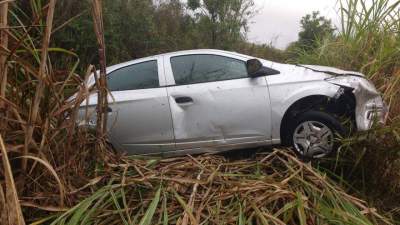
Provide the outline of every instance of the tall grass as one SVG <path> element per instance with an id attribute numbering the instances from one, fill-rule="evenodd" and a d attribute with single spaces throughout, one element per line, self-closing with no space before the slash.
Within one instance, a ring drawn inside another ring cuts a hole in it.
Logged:
<path id="1" fill-rule="evenodd" d="M 382 93 L 384 98 L 390 107 L 390 115 L 387 127 L 378 127 L 371 131 L 359 134 L 352 138 L 344 141 L 343 146 L 336 162 L 330 163 L 321 163 L 321 169 L 330 173 L 339 181 L 347 185 L 353 191 L 368 198 L 377 205 L 395 213 L 398 219 L 400 218 L 398 201 L 400 202 L 400 146 L 400 41 L 400 1 L 378 0 L 371 1 L 363 0 L 339 0 L 341 24 L 338 35 L 331 39 L 320 40 L 316 48 L 311 51 L 299 51 L 299 57 L 294 61 L 304 64 L 319 64 L 343 68 L 343 69 L 360 71 L 367 75 L 368 79 L 372 80 Z"/>
<path id="2" fill-rule="evenodd" d="M 11 166 L 9 160 L 5 146 L 2 136 L 4 134 L 3 130 L 5 126 L 4 123 L 6 122 L 4 119 L 6 112 L 6 106 L 1 100 L 0 103 L 0 147 L 2 158 L 4 181 L 3 185 L 0 182 L 0 221 L 10 222 L 11 221 L 17 224 L 24 224 L 24 219 L 22 215 L 22 211 L 18 201 L 19 201 Z M 5 29 L 8 25 L 8 3 L 6 2 L 4 3 L 0 3 L 0 46 L 2 51 L 8 48 L 8 35 Z M 6 92 L 7 77 L 8 75 L 7 59 L 4 54 L 0 54 L 0 98 L 5 98 Z M 5 191 L 3 189 L 4 185 Z"/>
<path id="3" fill-rule="evenodd" d="M 82 85 L 83 80 L 75 71 L 79 60 L 75 53 L 64 49 L 51 46 L 52 25 L 56 0 L 35 0 L 28 3 L 17 1 L 1 1 L 1 34 L 0 63 L 1 82 L 0 101 L 0 143 L 2 163 L 0 192 L 1 218 L 0 224 L 25 224 L 22 212 L 26 218 L 30 218 L 37 212 L 29 209 L 42 209 L 46 211 L 53 211 L 62 210 L 77 199 L 71 192 L 88 182 L 93 175 L 93 167 L 101 151 L 94 151 L 94 143 L 102 143 L 102 139 L 97 139 L 95 135 L 82 128 L 77 127 L 74 119 L 81 101 L 92 91 Z M 67 63 L 61 67 L 53 65 L 53 59 L 60 55 L 72 59 L 73 63 Z M 67 102 L 71 91 L 77 93 L 75 101 Z M 95 69 L 91 66 L 84 78 Z"/>
<path id="4" fill-rule="evenodd" d="M 400 34 L 399 30 L 400 20 L 400 1 L 380 0 L 369 1 L 367 0 L 340 0 L 341 28 L 338 35 L 332 39 L 319 40 L 318 47 L 311 51 L 304 51 L 300 52 L 299 57 L 294 60 L 299 63 L 306 63 L 319 64 L 339 67 L 344 69 L 361 71 L 374 81 L 382 93 L 392 109 L 392 117 L 400 112 L 399 104 L 400 70 Z"/>

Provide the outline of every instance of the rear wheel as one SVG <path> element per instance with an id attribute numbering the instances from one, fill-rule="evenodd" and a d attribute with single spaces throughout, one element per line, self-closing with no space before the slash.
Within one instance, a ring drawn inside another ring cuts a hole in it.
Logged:
<path id="1" fill-rule="evenodd" d="M 316 111 L 308 111 L 295 118 L 290 129 L 289 142 L 296 153 L 303 158 L 308 159 L 313 159 L 326 157 L 336 151 L 338 147 L 337 137 L 343 136 L 345 130 L 339 121 L 334 116 L 324 112 Z"/>

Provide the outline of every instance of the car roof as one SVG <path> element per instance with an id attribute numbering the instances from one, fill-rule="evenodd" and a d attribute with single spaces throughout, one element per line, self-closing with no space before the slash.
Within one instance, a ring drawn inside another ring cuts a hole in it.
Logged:
<path id="1" fill-rule="evenodd" d="M 238 56 L 243 57 L 251 57 L 246 55 L 235 52 L 226 51 L 222 50 L 214 49 L 196 49 L 192 50 L 186 50 L 171 52 L 155 55 L 142 58 L 135 59 L 107 67 L 107 73 L 119 68 L 130 65 L 136 62 L 141 61 L 145 61 L 154 59 L 158 57 L 164 56 L 175 55 L 198 54 L 208 54 L 212 53 L 219 54 L 229 54 Z"/>
<path id="2" fill-rule="evenodd" d="M 222 50 L 214 49 L 194 49 L 192 50 L 185 50 L 160 54 L 160 56 L 173 55 L 183 55 L 188 54 L 205 53 L 214 53 L 219 54 L 217 53 L 226 54 L 230 54 L 234 55 L 245 56 L 245 55 L 235 52 Z"/>

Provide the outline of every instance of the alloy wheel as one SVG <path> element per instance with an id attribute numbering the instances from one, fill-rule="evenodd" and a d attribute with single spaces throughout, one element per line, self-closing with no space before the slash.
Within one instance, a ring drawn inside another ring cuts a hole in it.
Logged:
<path id="1" fill-rule="evenodd" d="M 313 158 L 321 158 L 327 155 L 332 152 L 334 145 L 334 134 L 332 130 L 326 125 L 320 122 L 314 121 L 304 121 L 298 125 L 293 134 L 293 143 L 296 151 L 300 154 L 306 157 Z"/>

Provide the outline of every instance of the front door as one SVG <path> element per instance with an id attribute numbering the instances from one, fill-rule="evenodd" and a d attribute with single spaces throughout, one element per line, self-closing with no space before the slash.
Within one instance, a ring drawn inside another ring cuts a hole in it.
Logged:
<path id="1" fill-rule="evenodd" d="M 271 118 L 269 94 L 265 77 L 253 78 L 248 78 L 244 59 L 240 59 L 222 55 L 195 55 L 168 56 L 163 59 L 166 66 L 166 73 L 171 73 L 176 84 L 167 88 L 172 116 L 177 150 L 207 147 L 244 143 L 250 143 L 271 140 Z"/>

